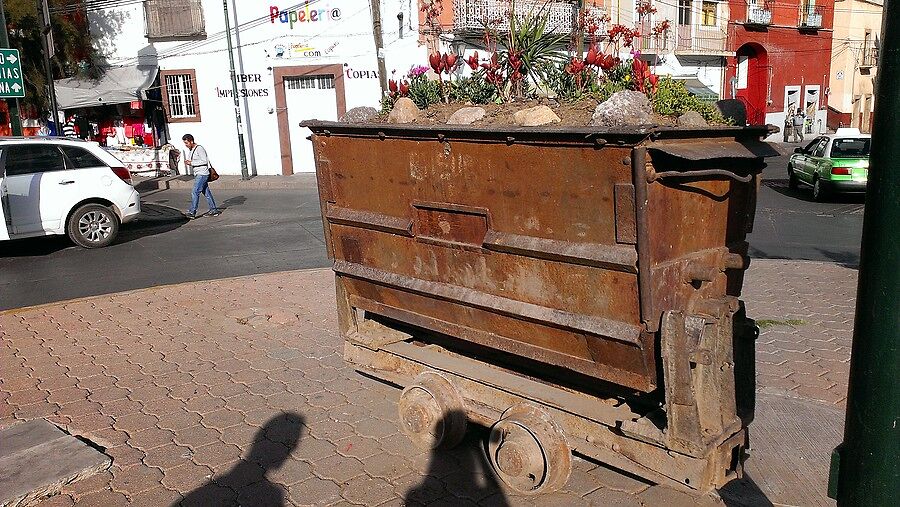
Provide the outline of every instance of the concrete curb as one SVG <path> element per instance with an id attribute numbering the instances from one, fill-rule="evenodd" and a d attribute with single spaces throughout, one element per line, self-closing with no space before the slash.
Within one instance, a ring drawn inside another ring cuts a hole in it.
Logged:
<path id="1" fill-rule="evenodd" d="M 312 173 L 302 173 L 288 176 L 255 176 L 245 181 L 240 176 L 228 175 L 223 175 L 216 181 L 210 184 L 213 190 L 269 189 L 302 189 L 315 188 L 317 184 L 316 175 Z M 193 186 L 193 177 L 185 175 L 150 178 L 133 176 L 134 187 L 140 192 L 146 192 L 154 190 L 183 189 L 190 190 Z"/>

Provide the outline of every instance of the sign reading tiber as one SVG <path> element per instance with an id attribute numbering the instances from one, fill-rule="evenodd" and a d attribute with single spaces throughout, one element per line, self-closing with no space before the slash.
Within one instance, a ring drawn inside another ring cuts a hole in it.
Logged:
<path id="1" fill-rule="evenodd" d="M 21 68 L 21 63 L 19 57 L 19 51 L 16 49 L 8 49 L 2 48 L 0 51 L 0 98 L 25 98 L 25 91 Z"/>
<path id="2" fill-rule="evenodd" d="M 341 9 L 328 7 L 321 9 L 317 9 L 315 5 L 311 9 L 309 0 L 303 2 L 303 4 L 283 10 L 276 6 L 270 6 L 270 21 L 273 25 L 277 21 L 283 24 L 288 24 L 291 29 L 295 29 L 295 25 L 307 23 L 323 22 L 327 20 L 334 21 L 338 21 L 341 17 Z M 314 4 L 319 2 L 313 2 Z"/>

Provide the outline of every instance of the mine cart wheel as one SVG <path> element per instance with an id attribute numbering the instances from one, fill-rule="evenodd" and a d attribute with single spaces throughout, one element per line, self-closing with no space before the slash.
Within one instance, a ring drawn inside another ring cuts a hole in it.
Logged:
<path id="1" fill-rule="evenodd" d="M 552 492 L 563 487 L 568 480 L 571 470 L 571 452 L 563 433 L 547 413 L 534 406 L 526 404 L 519 404 L 507 410 L 499 421 L 493 425 L 488 442 L 488 457 L 494 470 L 503 482 L 516 494 L 533 495 Z"/>
<path id="2" fill-rule="evenodd" d="M 413 383 L 404 389 L 400 397 L 398 405 L 401 430 L 419 447 L 426 450 L 437 449 L 450 449 L 459 444 L 465 435 L 467 423 L 463 401 L 459 392 L 446 378 L 434 372 L 423 372 L 414 379 Z"/>

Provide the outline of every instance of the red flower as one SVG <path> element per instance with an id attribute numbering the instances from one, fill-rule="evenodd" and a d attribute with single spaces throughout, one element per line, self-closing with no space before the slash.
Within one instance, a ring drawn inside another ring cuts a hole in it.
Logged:
<path id="1" fill-rule="evenodd" d="M 410 87 L 408 81 L 403 81 L 399 86 L 399 92 L 401 96 L 407 96 L 409 93 Z"/>
<path id="2" fill-rule="evenodd" d="M 449 73 L 455 66 L 457 62 L 458 55 L 451 53 L 445 55 L 446 62 L 444 70 Z"/>
<path id="3" fill-rule="evenodd" d="M 392 93 L 396 93 L 398 90 L 398 83 L 394 79 L 390 79 L 388 83 L 389 89 Z"/>
<path id="4" fill-rule="evenodd" d="M 470 69 L 474 71 L 478 68 L 478 64 L 479 60 L 477 51 L 474 51 L 472 55 L 468 58 L 467 63 L 469 65 Z"/>
<path id="5" fill-rule="evenodd" d="M 439 74 L 442 69 L 442 60 L 440 52 L 436 52 L 429 55 L 429 62 L 431 67 L 435 72 Z"/>
<path id="6" fill-rule="evenodd" d="M 570 62 L 565 68 L 566 72 L 572 75 L 580 74 L 584 70 L 585 62 L 577 59 L 578 58 L 573 57 Z"/>
<path id="7" fill-rule="evenodd" d="M 598 64 L 598 54 L 595 46 L 591 45 L 584 60 L 586 64 L 592 66 Z"/>
<path id="8" fill-rule="evenodd" d="M 441 54 L 440 67 L 439 73 L 443 71 L 449 70 L 448 69 L 448 56 L 446 53 L 442 53 L 444 54 Z"/>

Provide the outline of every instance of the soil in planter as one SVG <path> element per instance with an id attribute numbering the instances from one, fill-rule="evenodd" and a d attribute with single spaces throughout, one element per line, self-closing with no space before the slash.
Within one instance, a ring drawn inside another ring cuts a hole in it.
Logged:
<path id="1" fill-rule="evenodd" d="M 546 105 L 552 109 L 562 121 L 547 127 L 581 127 L 590 126 L 591 119 L 594 111 L 599 102 L 592 99 L 581 100 L 575 103 L 565 102 L 560 102 L 550 99 L 542 99 L 498 104 L 475 105 L 463 103 L 443 103 L 433 104 L 421 111 L 421 117 L 414 124 L 427 125 L 444 125 L 453 113 L 464 107 L 481 107 L 485 109 L 486 113 L 484 118 L 471 125 L 476 127 L 499 126 L 514 126 L 513 115 L 518 111 L 540 105 Z M 652 115 L 655 124 L 662 126 L 675 126 L 675 119 L 654 113 Z M 378 123 L 387 123 L 387 113 L 380 115 L 374 120 Z"/>

